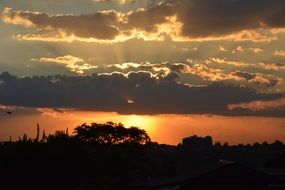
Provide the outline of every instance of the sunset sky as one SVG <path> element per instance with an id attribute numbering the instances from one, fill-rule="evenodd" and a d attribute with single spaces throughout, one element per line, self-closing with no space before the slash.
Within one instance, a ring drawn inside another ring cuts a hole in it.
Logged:
<path id="1" fill-rule="evenodd" d="M 0 0 L 0 140 L 7 140 L 11 136 L 15 139 L 25 132 L 32 136 L 36 133 L 35 128 L 37 121 L 42 128 L 51 133 L 57 130 L 71 129 L 82 123 L 114 121 L 123 123 L 127 126 L 138 126 L 146 130 L 156 142 L 171 144 L 178 144 L 183 137 L 194 135 L 212 135 L 215 141 L 228 142 L 232 144 L 281 140 L 285 140 L 285 0 L 279 0 L 61 0 Z"/>

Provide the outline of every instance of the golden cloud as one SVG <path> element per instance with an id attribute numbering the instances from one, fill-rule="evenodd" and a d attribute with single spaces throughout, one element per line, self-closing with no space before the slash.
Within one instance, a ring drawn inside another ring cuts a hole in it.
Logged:
<path id="1" fill-rule="evenodd" d="M 280 108 L 284 108 L 285 106 L 285 98 L 279 98 L 281 99 L 266 101 L 253 101 L 248 103 L 232 104 L 228 105 L 228 109 L 232 110 L 240 108 L 247 109 L 254 111 L 262 111 L 276 109 Z"/>
<path id="2" fill-rule="evenodd" d="M 274 54 L 276 56 L 278 56 L 285 57 L 285 50 L 277 50 L 279 51 L 275 51 Z"/>
<path id="3" fill-rule="evenodd" d="M 174 7 L 167 3 L 162 3 L 153 7 L 145 9 L 141 9 L 127 13 L 123 13 L 112 10 L 96 12 L 97 13 L 82 15 L 50 15 L 46 13 L 25 11 L 16 11 L 10 8 L 5 8 L 2 14 L 2 19 L 5 23 L 34 28 L 34 33 L 15 35 L 15 38 L 19 40 L 57 42 L 70 42 L 77 41 L 103 43 L 110 43 L 123 42 L 132 39 L 142 39 L 148 41 L 163 41 L 169 39 L 175 41 L 193 41 L 197 42 L 222 40 L 229 41 L 242 41 L 265 42 L 270 42 L 278 38 L 268 30 L 260 28 L 237 30 L 231 32 L 215 33 L 210 32 L 206 35 L 194 35 L 193 32 L 188 31 L 189 25 L 188 21 L 183 19 L 180 14 Z M 193 30 L 201 30 L 202 28 L 193 28 Z M 208 27 L 203 30 L 209 30 Z M 259 51 L 254 49 L 254 52 Z"/>
<path id="4" fill-rule="evenodd" d="M 65 65 L 65 67 L 69 69 L 71 72 L 75 72 L 77 74 L 84 74 L 85 71 L 88 70 L 97 68 L 97 66 L 94 66 L 87 63 L 81 58 L 69 55 L 66 55 L 66 56 L 51 58 L 44 58 L 46 57 L 38 58 L 32 58 L 31 61 L 36 62 L 49 63 L 53 63 Z"/>

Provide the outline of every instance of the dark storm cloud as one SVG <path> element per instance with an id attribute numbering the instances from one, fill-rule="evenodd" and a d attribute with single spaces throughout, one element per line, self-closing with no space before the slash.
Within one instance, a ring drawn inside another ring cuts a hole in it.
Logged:
<path id="1" fill-rule="evenodd" d="M 29 107 L 56 108 L 62 108 L 82 110 L 105 111 L 112 111 L 124 114 L 166 114 L 170 113 L 177 114 L 210 114 L 233 115 L 242 115 L 246 114 L 253 115 L 264 115 L 275 116 L 285 115 L 284 109 L 278 112 L 259 112 L 244 110 L 229 110 L 227 105 L 235 105 L 246 102 L 251 102 L 257 100 L 267 101 L 268 100 L 274 100 L 283 97 L 279 94 L 261 94 L 251 89 L 237 86 L 225 85 L 221 83 L 198 87 L 185 85 L 174 81 L 172 77 L 156 79 L 148 72 L 132 72 L 127 75 L 116 73 L 109 75 L 75 76 L 36 76 L 19 78 L 3 72 L 0 76 L 0 104 Z"/>
<path id="2" fill-rule="evenodd" d="M 152 7 L 134 12 L 129 16 L 130 22 L 133 26 L 149 30 L 157 24 L 166 22 L 166 17 L 177 15 L 177 20 L 183 24 L 182 32 L 184 36 L 204 37 L 224 35 L 250 29 L 256 29 L 265 26 L 274 28 L 285 27 L 285 1 L 281 0 L 205 0 L 169 0 Z"/>
<path id="3" fill-rule="evenodd" d="M 284 27 L 285 23 L 284 17 L 285 11 L 285 2 L 282 0 L 217 0 L 190 0 L 192 1 L 183 0 L 182 5 L 178 6 L 183 10 L 177 13 L 179 18 L 185 24 L 183 30 L 183 35 L 197 36 L 222 35 L 237 32 L 242 30 L 253 29 L 259 28 L 260 26 L 265 25 L 269 27 Z"/>
<path id="4" fill-rule="evenodd" d="M 130 26 L 142 29 L 148 32 L 154 32 L 156 28 L 156 25 L 168 22 L 166 17 L 174 16 L 175 12 L 175 11 L 171 5 L 167 3 L 161 3 L 161 4 L 147 8 L 148 9 L 140 9 L 128 15 L 128 23 Z"/>
<path id="5" fill-rule="evenodd" d="M 160 4 L 151 3 L 149 7 L 132 12 L 128 15 L 129 25 L 139 28 L 142 28 L 147 31 L 154 30 L 157 24 L 167 22 L 167 17 L 177 15 L 178 19 L 183 25 L 183 33 L 187 36 L 207 36 L 212 34 L 217 35 L 226 34 L 248 29 L 255 29 L 265 25 L 266 26 L 275 28 L 284 27 L 285 23 L 284 15 L 285 9 L 285 2 L 282 0 L 250 0 L 252 1 L 244 0 L 166 0 L 159 3 Z"/>

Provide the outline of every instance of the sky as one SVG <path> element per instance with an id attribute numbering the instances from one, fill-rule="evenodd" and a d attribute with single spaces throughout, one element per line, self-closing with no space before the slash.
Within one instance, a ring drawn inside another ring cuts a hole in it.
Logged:
<path id="1" fill-rule="evenodd" d="M 183 137 L 194 135 L 211 135 L 215 140 L 234 144 L 281 140 L 285 141 L 285 49 L 285 0 L 98 0 L 0 0 L 0 140 L 7 140 L 11 136 L 15 138 L 25 132 L 34 136 L 36 123 L 40 123 L 42 128 L 51 133 L 57 130 L 71 129 L 83 123 L 113 121 L 123 123 L 127 126 L 138 126 L 146 130 L 156 142 L 171 144 L 178 144 Z"/>

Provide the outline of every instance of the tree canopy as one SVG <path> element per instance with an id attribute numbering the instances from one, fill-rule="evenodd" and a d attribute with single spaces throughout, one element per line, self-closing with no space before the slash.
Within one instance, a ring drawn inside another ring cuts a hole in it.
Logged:
<path id="1" fill-rule="evenodd" d="M 121 123 L 117 124 L 112 122 L 108 122 L 104 124 L 92 123 L 90 125 L 86 124 L 86 123 L 74 129 L 74 138 L 80 142 L 85 143 L 108 144 L 108 145 L 131 144 L 145 145 L 151 141 L 149 136 L 148 135 L 145 130 L 140 129 L 136 127 L 132 127 L 128 128 L 124 127 Z"/>

